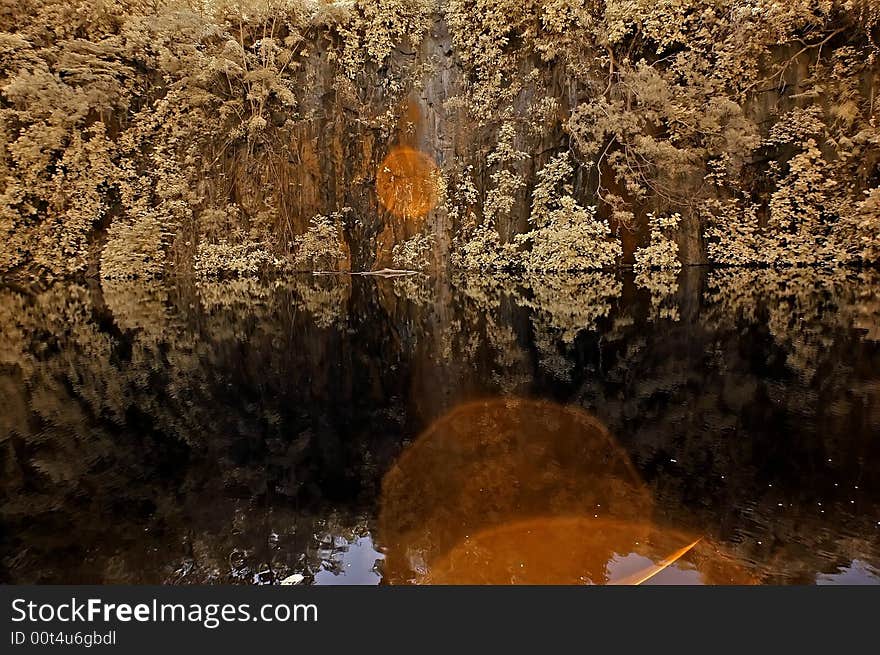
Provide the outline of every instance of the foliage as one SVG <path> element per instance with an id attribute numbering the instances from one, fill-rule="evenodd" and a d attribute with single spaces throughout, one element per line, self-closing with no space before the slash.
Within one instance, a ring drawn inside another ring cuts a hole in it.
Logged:
<path id="1" fill-rule="evenodd" d="M 420 233 L 401 243 L 395 245 L 393 249 L 393 262 L 396 267 L 409 270 L 423 270 L 429 268 L 431 264 L 431 255 L 433 251 L 435 242 L 433 234 L 422 234 Z"/>
<path id="2" fill-rule="evenodd" d="M 237 275 L 261 267 L 247 257 L 291 259 L 295 268 L 377 263 L 377 236 L 388 227 L 369 193 L 379 154 L 406 135 L 442 154 L 445 201 L 432 210 L 439 229 L 430 257 L 462 269 L 554 271 L 602 268 L 621 263 L 653 268 L 682 263 L 778 266 L 874 262 L 880 257 L 880 134 L 876 114 L 880 4 L 875 0 L 659 0 L 337 0 L 23 0 L 0 11 L 0 273 L 52 277 L 99 272 L 104 278 L 155 277 L 174 271 L 215 270 Z M 309 219 L 357 203 L 358 220 L 337 231 Z M 431 119 L 417 128 L 401 108 L 413 97 Z M 655 230 L 651 216 L 683 216 L 680 228 Z M 387 232 L 410 237 L 422 226 Z"/>
<path id="3" fill-rule="evenodd" d="M 570 112 L 563 120 L 575 159 L 590 176 L 588 186 L 577 190 L 611 219 L 612 229 L 640 230 L 638 215 L 695 215 L 694 225 L 706 233 L 680 237 L 705 240 L 705 257 L 689 261 L 731 264 L 811 265 L 836 261 L 876 261 L 876 214 L 863 195 L 876 184 L 878 141 L 873 99 L 878 70 L 875 37 L 880 5 L 870 0 L 814 2 L 795 0 L 777 3 L 742 0 L 733 4 L 710 0 L 616 0 L 605 4 L 564 0 L 511 4 L 505 0 L 449 2 L 446 15 L 470 76 L 469 98 L 459 102 L 481 121 L 510 122 L 510 109 L 553 90 L 550 73 L 564 74 L 568 92 L 550 98 Z M 643 258 L 664 253 L 650 246 L 641 252 Z"/>
<path id="4" fill-rule="evenodd" d="M 678 257 L 678 245 L 672 237 L 672 233 L 679 228 L 681 217 L 678 213 L 667 216 L 659 216 L 652 214 L 648 214 L 648 220 L 650 228 L 649 245 L 639 249 L 635 253 L 635 269 L 639 271 L 652 268 L 663 269 L 676 269 L 682 267 Z"/>
<path id="5" fill-rule="evenodd" d="M 335 213 L 328 216 L 317 215 L 311 219 L 308 230 L 302 235 L 297 237 L 294 242 L 294 254 L 292 262 L 295 270 L 316 270 L 320 271 L 337 270 L 347 257 L 340 235 L 340 224 L 342 220 L 342 214 Z"/>
<path id="6" fill-rule="evenodd" d="M 171 236 L 168 227 L 174 224 L 173 220 L 164 219 L 156 210 L 150 210 L 130 221 L 118 221 L 112 224 L 108 232 L 108 240 L 101 253 L 101 276 L 106 279 L 115 279 L 133 277 L 155 278 L 162 276 L 165 271 L 167 245 Z"/>
<path id="7" fill-rule="evenodd" d="M 569 271 L 607 268 L 614 265 L 622 253 L 621 245 L 612 237 L 608 222 L 596 217 L 596 207 L 581 207 L 571 194 L 573 190 L 569 181 L 573 171 L 566 153 L 552 160 L 538 173 L 538 180 L 532 197 L 532 210 L 529 220 L 534 229 L 518 237 L 518 242 L 531 244 L 526 266 L 530 271 Z"/>
<path id="8" fill-rule="evenodd" d="M 452 255 L 451 261 L 455 267 L 464 270 L 503 271 L 518 268 L 519 260 L 519 251 L 514 243 L 503 243 L 493 223 L 487 221 L 478 225 L 468 224 L 457 236 L 457 249 Z"/>
<path id="9" fill-rule="evenodd" d="M 284 262 L 271 254 L 266 248 L 264 244 L 252 243 L 230 244 L 222 240 L 217 243 L 204 242 L 199 244 L 194 264 L 194 269 L 197 276 L 201 278 L 211 278 L 246 277 L 260 274 L 272 270 L 284 269 Z"/>
<path id="10" fill-rule="evenodd" d="M 254 239 L 252 227 L 284 206 L 285 171 L 277 165 L 282 147 L 302 120 L 302 96 L 309 93 L 311 48 L 323 47 L 336 74 L 364 85 L 367 71 L 379 67 L 404 41 L 418 42 L 431 4 L 398 0 L 326 3 L 309 0 L 271 0 L 267 2 L 189 2 L 182 0 L 133 0 L 93 1 L 27 0 L 0 13 L 0 234 L 8 245 L 0 254 L 0 270 L 54 276 L 81 273 L 91 264 L 106 263 L 105 277 L 150 277 L 193 266 L 202 235 L 209 238 L 200 260 L 227 255 L 238 260 Z M 211 205 L 230 197 L 229 166 L 261 179 L 272 204 L 253 208 L 244 200 L 236 200 L 238 221 L 225 236 L 226 249 L 199 222 Z M 256 236 L 266 241 L 273 257 L 285 254 L 300 229 L 286 221 L 262 226 L 270 231 Z M 241 269 L 240 262 L 230 262 L 231 269 Z"/>

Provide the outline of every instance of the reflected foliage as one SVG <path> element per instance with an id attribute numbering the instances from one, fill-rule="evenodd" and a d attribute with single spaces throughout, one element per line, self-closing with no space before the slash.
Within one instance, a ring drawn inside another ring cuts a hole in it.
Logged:
<path id="1" fill-rule="evenodd" d="M 394 507 L 382 501 L 396 470 L 407 468 L 419 436 L 455 407 L 485 398 L 540 398 L 595 416 L 627 457 L 651 501 L 651 524 L 666 532 L 698 536 L 757 582 L 813 582 L 842 570 L 877 571 L 880 510 L 880 376 L 880 280 L 876 271 L 780 271 L 684 269 L 655 304 L 655 291 L 636 278 L 595 275 L 578 279 L 487 277 L 381 279 L 340 276 L 299 276 L 270 280 L 179 280 L 175 285 L 122 281 L 0 289 L 0 577 L 10 582 L 275 582 L 300 573 L 305 583 L 346 580 L 352 561 L 391 578 L 413 579 L 407 558 L 398 559 L 381 517 Z M 521 463 L 478 472 L 501 476 L 481 481 L 511 497 L 522 467 L 545 461 L 540 457 L 516 459 L 550 439 L 574 438 L 575 429 L 532 437 L 508 427 L 499 437 L 524 442 L 495 461 Z M 584 471 L 571 440 L 572 454 L 542 468 L 564 484 L 550 516 L 582 515 Z M 412 524 L 401 535 L 431 522 L 430 493 L 404 493 L 427 504 L 402 513 Z M 543 505 L 523 516 L 516 501 L 482 530 L 547 515 Z M 436 484 L 460 480 L 459 491 L 479 482 L 465 459 Z M 444 469 L 424 464 L 409 484 L 425 484 Z M 444 554 L 462 540 L 450 536 Z M 483 443 L 480 453 L 502 446 Z"/>

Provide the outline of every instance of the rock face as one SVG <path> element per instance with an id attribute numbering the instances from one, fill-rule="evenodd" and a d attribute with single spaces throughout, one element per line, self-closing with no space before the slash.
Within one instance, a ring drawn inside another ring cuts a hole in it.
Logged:
<path id="1" fill-rule="evenodd" d="M 440 169 L 448 181 L 467 168 L 479 196 L 484 199 L 492 186 L 491 168 L 485 159 L 497 143 L 498 121 L 474 122 L 455 102 L 470 94 L 467 75 L 455 50 L 449 29 L 442 15 L 436 15 L 416 49 L 395 48 L 382 67 L 369 63 L 359 79 L 349 82 L 341 80 L 329 50 L 318 48 L 304 63 L 298 121 L 284 152 L 263 153 L 275 181 L 275 199 L 266 198 L 265 178 L 232 165 L 228 173 L 234 180 L 232 199 L 253 212 L 269 203 L 277 203 L 280 214 L 278 229 L 287 241 L 306 230 L 311 216 L 346 210 L 344 237 L 350 252 L 353 271 L 392 266 L 392 247 L 422 231 L 434 236 L 436 263 L 445 264 L 458 223 L 441 202 L 424 216 L 396 216 L 381 205 L 376 192 L 377 174 L 387 153 L 402 146 L 422 153 Z M 515 146 L 529 156 L 510 166 L 526 182 L 515 194 L 513 210 L 495 222 L 503 242 L 528 229 L 528 215 L 537 171 L 553 156 L 571 147 L 563 124 L 584 94 L 568 81 L 563 64 L 542 62 L 536 57 L 522 61 L 522 74 L 536 70 L 542 88 L 557 101 L 556 115 L 537 134 L 525 130 L 517 134 Z M 760 128 L 772 124 L 772 117 L 796 105 L 792 99 L 809 73 L 806 63 L 790 66 L 780 87 L 767 88 L 745 106 L 747 118 Z M 701 219 L 694 212 L 683 212 L 681 226 L 675 237 L 683 264 L 707 264 Z M 644 209 L 636 211 L 636 226 L 620 226 L 607 214 L 603 214 L 623 244 L 624 263 L 632 263 L 634 250 L 645 243 L 648 235 Z M 582 205 L 600 205 L 593 191 L 597 179 L 587 166 L 576 168 L 573 194 Z M 528 120 L 536 98 L 522 92 L 510 113 L 517 120 Z M 792 53 L 780 50 L 780 62 Z"/>
<path id="2" fill-rule="evenodd" d="M 311 216 L 348 209 L 344 231 L 354 271 L 391 266 L 391 248 L 422 230 L 433 235 L 438 263 L 444 262 L 457 226 L 442 203 L 424 217 L 397 217 L 381 206 L 376 193 L 377 174 L 387 153 L 397 147 L 410 147 L 426 155 L 446 174 L 472 166 L 471 177 L 481 198 L 492 185 L 486 157 L 497 143 L 497 123 L 476 124 L 448 101 L 467 96 L 468 88 L 445 21 L 437 15 L 415 51 L 395 49 L 383 67 L 369 66 L 364 79 L 345 88 L 327 51 L 317 50 L 307 61 L 301 79 L 305 81 L 299 111 L 306 119 L 298 121 L 285 153 L 262 153 L 262 166 L 273 171 L 274 186 L 284 182 L 275 199 L 268 199 L 265 178 L 231 161 L 227 175 L 234 180 L 232 198 L 248 211 L 255 211 L 277 201 L 280 214 L 278 229 L 288 238 L 306 231 Z M 536 170 L 567 144 L 561 121 L 570 108 L 561 67 L 541 65 L 541 73 L 562 101 L 557 118 L 540 135 L 518 135 L 516 147 L 530 156 L 512 166 L 527 182 L 517 193 L 515 206 L 509 217 L 498 220 L 495 224 L 503 240 L 528 229 L 527 216 Z M 523 96 L 513 115 L 526 116 L 531 99 Z M 581 172 L 575 189 L 584 195 L 586 178 Z M 404 87 L 396 92 L 386 88 L 389 80 Z"/>
<path id="3" fill-rule="evenodd" d="M 636 251 L 650 244 L 651 266 L 707 263 L 764 265 L 875 261 L 880 248 L 874 217 L 880 205 L 878 137 L 873 100 L 878 72 L 873 43 L 880 17 L 854 16 L 837 2 L 814 15 L 807 6 L 763 8 L 760 2 L 707 18 L 688 4 L 614 7 L 578 2 L 516 4 L 510 0 L 427 2 L 310 2 L 283 16 L 274 8 L 244 16 L 218 6 L 217 12 L 192 12 L 125 1 L 69 13 L 63 0 L 36 0 L 0 17 L 7 50 L 0 69 L 2 103 L 0 231 L 9 245 L 0 251 L 1 271 L 66 278 L 88 272 L 105 278 L 156 277 L 183 270 L 216 277 L 292 262 L 300 271 L 319 267 L 298 254 L 345 246 L 335 261 L 359 270 L 392 266 L 394 249 L 429 251 L 438 270 L 450 259 L 470 269 L 580 270 L 634 260 Z M 418 153 L 417 185 L 383 163 L 397 148 Z M 383 203 L 376 190 L 384 177 L 394 199 Z M 436 191 L 420 172 L 437 168 Z M 649 213 L 665 226 L 649 232 Z M 613 237 L 613 257 L 600 256 Z"/>

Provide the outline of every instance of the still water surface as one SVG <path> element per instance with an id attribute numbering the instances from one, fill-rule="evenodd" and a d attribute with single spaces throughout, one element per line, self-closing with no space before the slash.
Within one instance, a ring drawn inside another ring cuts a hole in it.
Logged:
<path id="1" fill-rule="evenodd" d="M 790 272 L 686 270 L 678 275 L 597 274 L 575 278 L 369 278 L 330 276 L 264 281 L 58 284 L 43 290 L 0 288 L 0 581 L 19 583 L 287 583 L 312 584 L 506 583 L 880 583 L 880 275 L 876 271 Z"/>

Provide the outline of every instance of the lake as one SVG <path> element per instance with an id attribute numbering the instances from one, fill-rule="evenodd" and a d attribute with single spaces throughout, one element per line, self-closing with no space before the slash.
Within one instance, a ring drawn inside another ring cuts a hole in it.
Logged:
<path id="1" fill-rule="evenodd" d="M 276 279 L 68 282 L 35 289 L 0 287 L 0 579 L 7 583 L 269 583 L 327 584 L 497 583 L 880 584 L 880 271 L 739 270 L 692 267 L 676 273 L 600 273 L 557 277 L 295 276 Z"/>

